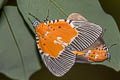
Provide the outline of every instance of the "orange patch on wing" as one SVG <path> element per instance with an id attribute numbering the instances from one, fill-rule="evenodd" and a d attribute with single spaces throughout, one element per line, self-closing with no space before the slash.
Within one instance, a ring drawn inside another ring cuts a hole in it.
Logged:
<path id="1" fill-rule="evenodd" d="M 103 60 L 107 59 L 107 52 L 108 51 L 104 50 L 103 45 L 101 45 L 97 47 L 97 50 L 96 48 L 92 50 L 91 51 L 91 52 L 88 56 L 89 60 L 97 62 L 98 61 L 105 61 Z"/>
<path id="2" fill-rule="evenodd" d="M 77 36 L 78 33 L 77 33 L 76 29 L 72 28 L 70 24 L 66 22 L 62 21 L 57 21 L 59 22 L 51 23 L 46 23 L 48 24 L 40 23 L 36 28 L 36 32 L 39 38 L 39 44 L 38 44 L 41 49 L 44 53 L 48 54 L 53 57 L 58 57 L 60 52 L 60 51 L 64 50 L 64 47 L 68 45 L 66 44 L 69 44 L 73 38 L 73 37 Z"/>

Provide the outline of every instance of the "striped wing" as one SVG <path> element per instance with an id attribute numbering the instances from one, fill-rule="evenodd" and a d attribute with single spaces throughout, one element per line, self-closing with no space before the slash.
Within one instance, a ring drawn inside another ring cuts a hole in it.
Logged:
<path id="1" fill-rule="evenodd" d="M 88 22 L 84 21 L 73 21 L 72 20 L 71 25 L 75 27 L 78 32 L 79 33 L 77 37 L 75 37 L 75 38 L 70 44 L 71 48 L 74 50 L 81 51 L 89 47 L 94 43 L 95 43 L 95 41 L 99 38 L 102 33 L 102 28 L 100 26 L 93 23 Z"/>
<path id="2" fill-rule="evenodd" d="M 71 49 L 70 51 L 68 47 L 64 47 L 66 48 L 62 51 L 61 52 L 59 56 L 60 57 L 55 58 L 50 56 L 51 55 L 48 55 L 42 51 L 39 47 L 39 45 L 37 45 L 39 49 L 39 51 L 43 60 L 43 62 L 44 62 L 46 66 L 53 75 L 60 77 L 62 76 L 69 71 L 72 66 L 73 66 L 75 62 L 76 56 L 75 54 L 71 52 Z M 36 40 L 37 44 L 39 41 L 38 37 L 36 35 L 36 38 L 37 42 Z"/>

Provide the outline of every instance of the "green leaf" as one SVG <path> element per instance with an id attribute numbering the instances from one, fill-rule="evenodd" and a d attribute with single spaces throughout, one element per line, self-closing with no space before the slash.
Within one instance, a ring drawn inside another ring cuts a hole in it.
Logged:
<path id="1" fill-rule="evenodd" d="M 38 53 L 35 46 L 36 46 L 35 41 L 35 40 L 28 29 L 26 24 L 25 24 L 16 7 L 9 6 L 4 8 L 0 16 L 0 72 L 1 72 L 12 78 L 22 80 L 28 80 L 29 77 L 32 73 L 41 68 L 40 65 L 38 58 Z"/>
<path id="2" fill-rule="evenodd" d="M 117 26 L 113 18 L 109 15 L 104 12 L 99 3 L 97 0 L 90 0 L 92 1 L 86 0 L 54 0 L 17 0 L 18 6 L 22 14 L 25 19 L 25 21 L 29 24 L 31 29 L 32 29 L 33 31 L 32 26 L 28 20 L 28 18 L 32 18 L 27 14 L 30 13 L 31 13 L 38 17 L 40 20 L 44 20 L 48 13 L 48 8 L 49 10 L 49 19 L 54 19 L 67 18 L 67 16 L 71 13 L 77 12 L 79 13 L 88 19 L 88 21 L 98 24 L 105 29 L 106 29 L 106 32 L 104 34 L 104 39 L 107 45 L 107 46 L 111 46 L 113 44 L 117 44 L 116 46 L 112 47 L 109 51 L 109 52 L 112 56 L 111 61 L 109 62 L 107 61 L 99 63 L 94 63 L 97 64 L 101 64 L 112 68 L 119 72 L 120 68 L 120 50 L 120 34 L 118 30 Z"/>

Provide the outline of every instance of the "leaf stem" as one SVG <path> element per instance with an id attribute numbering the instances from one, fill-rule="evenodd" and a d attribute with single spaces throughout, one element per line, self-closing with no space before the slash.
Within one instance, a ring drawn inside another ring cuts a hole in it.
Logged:
<path id="1" fill-rule="evenodd" d="M 53 0 L 49 0 L 61 13 L 65 16 L 67 17 L 67 15 L 61 7 L 59 7 L 57 3 Z"/>
<path id="2" fill-rule="evenodd" d="M 22 53 L 17 41 L 13 31 L 12 30 L 11 26 L 8 19 L 6 14 L 4 10 L 3 11 L 4 15 L 6 18 L 7 22 L 9 26 L 9 28 L 13 37 L 13 38 L 18 49 L 19 54 L 20 56 L 23 69 L 24 76 L 25 80 L 27 80 L 25 68 L 24 61 L 25 60 L 21 57 L 23 57 L 22 54 Z"/>

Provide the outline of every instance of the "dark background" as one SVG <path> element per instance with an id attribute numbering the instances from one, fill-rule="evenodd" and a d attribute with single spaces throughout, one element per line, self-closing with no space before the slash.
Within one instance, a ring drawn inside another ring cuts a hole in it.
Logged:
<path id="1" fill-rule="evenodd" d="M 30 80 L 120 80 L 120 72 L 117 72 L 110 68 L 100 65 L 95 65 L 97 66 L 85 64 L 75 64 L 71 70 L 64 76 L 60 78 L 54 77 L 46 68 L 46 66 L 45 68 L 43 64 L 42 69 L 32 74 L 34 75 L 31 75 Z M 100 3 L 105 12 L 111 15 L 115 20 L 118 26 L 120 32 L 120 0 L 99 0 Z M 17 6 L 16 1 L 17 0 L 8 0 L 7 4 L 5 5 L 8 5 Z M 3 74 L 0 74 L 0 80 L 14 80 L 9 78 Z"/>

